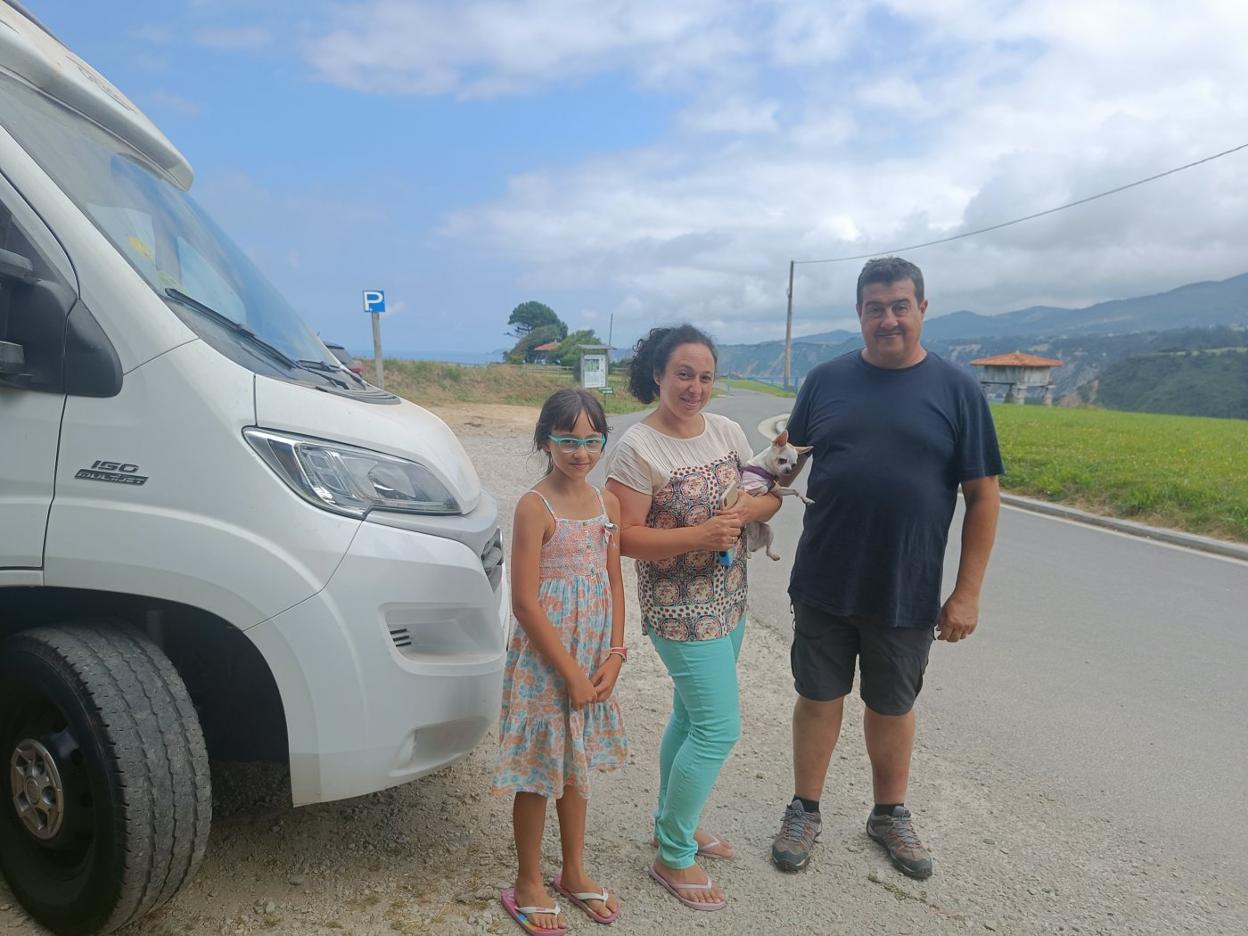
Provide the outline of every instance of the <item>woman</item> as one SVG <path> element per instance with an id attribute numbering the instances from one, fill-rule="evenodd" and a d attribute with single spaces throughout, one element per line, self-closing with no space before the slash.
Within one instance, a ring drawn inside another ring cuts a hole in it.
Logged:
<path id="1" fill-rule="evenodd" d="M 697 831 L 698 818 L 740 730 L 736 664 L 744 631 L 747 592 L 743 527 L 752 520 L 768 520 L 781 505 L 777 496 L 742 497 L 731 510 L 719 510 L 721 493 L 751 455 L 745 432 L 729 418 L 702 412 L 713 392 L 717 358 L 712 340 L 691 325 L 655 329 L 637 343 L 630 374 L 630 391 L 645 404 L 658 400 L 658 407 L 622 435 L 609 460 L 607 488 L 621 502 L 621 554 L 637 559 L 638 587 L 643 626 L 675 683 L 673 711 L 662 739 L 656 829 L 658 853 L 650 875 L 687 906 L 714 911 L 727 905 L 723 893 L 695 861 L 695 854 L 732 858 L 731 845 Z"/>

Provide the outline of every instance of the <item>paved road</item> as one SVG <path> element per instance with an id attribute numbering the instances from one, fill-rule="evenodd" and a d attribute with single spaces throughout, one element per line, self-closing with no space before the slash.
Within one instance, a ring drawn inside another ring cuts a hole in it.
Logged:
<path id="1" fill-rule="evenodd" d="M 972 640 L 954 646 L 936 644 L 920 709 L 920 732 L 940 730 L 940 750 L 973 762 L 989 756 L 1022 784 L 1040 787 L 1081 815 L 1122 825 L 1127 837 L 1186 867 L 1228 883 L 1239 894 L 1248 889 L 1248 735 L 1248 565 L 1011 508 L 1005 508 L 982 602 L 980 629 Z M 751 617 L 778 628 L 788 628 L 787 575 L 801 527 L 801 505 L 789 499 L 773 524 L 781 563 L 755 557 L 750 565 Z M 735 418 L 760 447 L 764 442 L 754 428 L 765 417 L 789 410 L 791 400 L 745 391 L 714 399 L 709 409 Z M 955 576 L 961 516 L 958 512 L 946 559 L 946 592 Z M 638 416 L 612 418 L 617 434 Z"/>

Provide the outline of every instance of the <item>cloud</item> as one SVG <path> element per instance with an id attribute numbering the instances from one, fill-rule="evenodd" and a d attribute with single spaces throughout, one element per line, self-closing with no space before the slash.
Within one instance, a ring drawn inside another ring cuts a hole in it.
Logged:
<path id="1" fill-rule="evenodd" d="M 271 44 L 272 36 L 268 29 L 258 26 L 233 26 L 227 27 L 216 26 L 200 28 L 194 31 L 193 40 L 198 45 L 220 51 L 243 52 L 252 52 L 262 50 Z"/>
<path id="2" fill-rule="evenodd" d="M 1066 0 L 684 0 L 456 0 L 369 0 L 256 7 L 230 0 L 231 26 L 216 3 L 194 0 L 190 25 L 179 34 L 217 50 L 301 55 L 312 80 L 368 94 L 493 99 L 500 110 L 520 95 L 535 99 L 603 75 L 623 76 L 642 105 L 651 100 L 676 117 L 647 139 L 613 151 L 597 145 L 587 124 L 579 162 L 552 146 L 549 162 L 484 187 L 501 195 L 448 212 L 433 245 L 473 270 L 506 271 L 507 283 L 588 314 L 616 315 L 617 344 L 655 322 L 692 317 L 730 341 L 782 336 L 789 261 L 874 253 L 972 230 L 1098 192 L 1248 140 L 1248 60 L 1228 37 L 1248 34 L 1248 4 L 1197 0 L 1182 10 L 1160 0 L 1072 4 Z M 933 315 L 967 307 L 987 314 L 1038 303 L 1078 305 L 1248 270 L 1248 152 L 1092 204 L 991 234 L 913 253 L 927 275 Z M 853 323 L 853 284 L 862 262 L 798 265 L 795 281 L 796 334 Z M 267 260 L 301 274 L 288 286 L 312 300 L 323 291 L 324 243 L 299 235 L 295 263 L 282 251 Z M 343 256 L 367 256 L 345 241 L 352 226 L 350 199 L 316 192 L 296 204 L 272 203 L 316 229 L 315 217 L 342 212 Z M 173 41 L 169 27 L 148 26 L 132 33 L 155 48 Z M 296 226 L 270 230 L 256 219 L 254 242 L 282 242 Z M 250 197 L 240 180 L 230 193 L 232 210 L 248 218 Z M 415 236 L 390 215 L 391 241 Z M 374 192 L 369 211 L 385 212 L 388 199 Z M 465 299 L 448 285 L 446 308 Z M 369 236 L 373 254 L 393 249 Z M 156 106 L 178 109 L 173 95 Z"/>
<path id="3" fill-rule="evenodd" d="M 642 86 L 656 75 L 691 98 L 674 131 L 645 146 L 513 176 L 502 197 L 451 213 L 442 233 L 521 264 L 530 288 L 598 291 L 601 305 L 646 322 L 680 316 L 721 323 L 725 339 L 782 329 L 788 262 L 877 252 L 947 236 L 1071 201 L 1248 140 L 1241 129 L 1248 124 L 1248 60 L 1220 37 L 1248 32 L 1248 8 L 1217 2 L 1198 3 L 1179 17 L 1166 2 L 1090 4 L 899 0 L 833 15 L 825 3 L 782 4 L 729 5 L 717 21 L 718 63 L 675 47 L 707 10 L 695 4 L 680 25 L 633 43 L 583 22 L 556 39 L 548 56 L 519 63 L 484 54 L 467 67 L 452 42 L 438 60 L 439 81 L 423 66 L 385 71 L 398 87 L 407 80 L 458 95 L 489 87 L 517 92 L 600 68 L 629 67 Z M 1040 302 L 1075 305 L 1244 272 L 1248 253 L 1248 152 L 1098 202 L 1000 232 L 914 253 L 927 272 L 933 315 L 968 307 L 989 314 Z M 799 266 L 794 297 L 800 330 L 813 331 L 852 315 L 853 283 L 862 262 Z M 526 4 L 529 33 L 552 24 L 535 19 L 555 4 Z M 670 55 L 674 64 L 651 68 L 642 60 Z"/>
<path id="4" fill-rule="evenodd" d="M 764 34 L 772 60 L 790 65 L 818 65 L 843 58 L 854 51 L 854 43 L 870 5 L 860 2 L 823 3 L 815 2 L 792 2 L 777 4 L 774 19 Z"/>
<path id="5" fill-rule="evenodd" d="M 305 54 L 320 80 L 361 91 L 422 95 L 453 94 L 463 97 L 491 97 L 523 93 L 607 71 L 628 70 L 643 87 L 680 86 L 695 76 L 729 71 L 752 51 L 747 28 L 755 6 L 745 2 L 641 0 L 611 0 L 590 4 L 574 0 L 472 0 L 451 4 L 419 0 L 375 0 L 339 8 L 331 17 L 333 26 L 308 40 Z"/>
<path id="6" fill-rule="evenodd" d="M 680 116 L 680 123 L 686 129 L 697 132 L 720 134 L 739 134 L 772 133 L 778 129 L 777 113 L 781 106 L 779 101 L 772 99 L 757 101 L 741 98 L 734 98 L 726 100 L 714 100 L 696 105 L 685 110 Z"/>
<path id="7" fill-rule="evenodd" d="M 161 24 L 147 24 L 136 28 L 131 31 L 131 37 L 158 46 L 165 46 L 173 43 L 175 34 L 173 27 Z"/>

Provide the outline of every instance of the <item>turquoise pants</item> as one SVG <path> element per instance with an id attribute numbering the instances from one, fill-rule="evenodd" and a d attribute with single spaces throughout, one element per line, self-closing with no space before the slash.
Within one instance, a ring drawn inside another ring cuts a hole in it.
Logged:
<path id="1" fill-rule="evenodd" d="M 702 811 L 722 767 L 740 734 L 739 698 L 736 665 L 745 630 L 744 615 L 734 630 L 722 638 L 698 641 L 672 641 L 651 632 L 650 637 L 675 686 L 673 710 L 663 736 L 660 752 L 660 779 L 656 825 L 660 861 L 671 868 L 692 866 L 697 850 L 694 834 Z"/>

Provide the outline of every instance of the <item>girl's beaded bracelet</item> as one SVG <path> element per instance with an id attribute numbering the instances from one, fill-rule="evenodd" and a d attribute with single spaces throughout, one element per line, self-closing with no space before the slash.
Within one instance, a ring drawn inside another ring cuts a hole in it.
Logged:
<path id="1" fill-rule="evenodd" d="M 628 653 L 627 647 L 610 647 L 608 655 L 616 655 L 620 657 L 623 663 L 627 661 Z"/>

